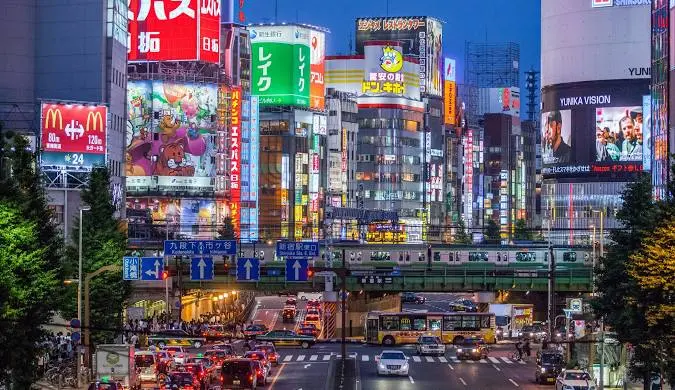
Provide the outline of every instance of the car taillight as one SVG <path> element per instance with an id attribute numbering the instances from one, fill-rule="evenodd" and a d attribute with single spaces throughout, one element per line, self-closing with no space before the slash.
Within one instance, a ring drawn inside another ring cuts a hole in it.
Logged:
<path id="1" fill-rule="evenodd" d="M 249 376 L 249 380 L 253 381 L 253 377 L 255 376 L 251 375 Z"/>
<path id="2" fill-rule="evenodd" d="M 260 369 L 256 369 L 257 374 L 260 375 L 261 374 L 261 370 Z"/>
<path id="3" fill-rule="evenodd" d="M 222 383 L 223 381 L 224 383 L 224 376 L 221 375 L 220 379 Z"/>

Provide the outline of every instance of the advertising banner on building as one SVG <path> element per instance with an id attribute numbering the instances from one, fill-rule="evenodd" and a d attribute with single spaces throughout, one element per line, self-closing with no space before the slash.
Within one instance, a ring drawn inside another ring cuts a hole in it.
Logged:
<path id="1" fill-rule="evenodd" d="M 230 214 L 234 228 L 235 236 L 240 238 L 240 220 L 241 198 L 241 138 L 242 94 L 242 90 L 240 86 L 236 86 L 231 88 L 230 103 L 230 119 L 228 137 L 228 143 L 230 154 L 229 158 L 230 196 Z"/>
<path id="2" fill-rule="evenodd" d="M 249 186 L 250 184 L 249 205 L 255 205 L 249 208 L 249 239 L 253 241 L 257 240 L 259 236 L 258 216 L 259 212 L 259 207 L 258 202 L 259 196 L 258 192 L 259 182 L 259 161 L 260 145 L 259 122 L 259 98 L 252 95 L 250 107 L 250 128 L 249 143 L 250 147 L 249 162 Z"/>
<path id="3" fill-rule="evenodd" d="M 221 11 L 220 0 L 193 0 L 171 1 L 129 0 L 128 61 L 193 61 L 198 60 L 214 63 L 219 63 L 220 42 L 220 17 Z"/>
<path id="4" fill-rule="evenodd" d="M 107 106 L 97 105 L 70 104 L 42 102 L 41 107 L 41 162 L 42 166 L 51 165 L 78 168 L 89 168 L 98 164 L 105 164 L 107 127 Z"/>
<path id="5" fill-rule="evenodd" d="M 445 58 L 444 65 L 444 123 L 447 125 L 457 125 L 458 114 L 457 113 L 457 99 L 456 76 L 456 60 L 449 58 Z"/>
<path id="6" fill-rule="evenodd" d="M 366 41 L 398 41 L 402 42 L 403 56 L 411 56 L 417 59 L 419 63 L 417 79 L 420 87 L 420 92 L 438 96 L 442 96 L 443 90 L 442 78 L 443 74 L 442 39 L 442 26 L 438 20 L 426 17 L 377 17 L 373 18 L 357 18 L 356 23 L 356 49 L 358 54 L 363 54 Z"/>
<path id="7" fill-rule="evenodd" d="M 519 87 L 510 87 L 508 88 L 479 88 L 479 108 L 478 112 L 480 116 L 487 113 L 499 113 L 506 114 L 520 118 L 520 92 Z"/>
<path id="8" fill-rule="evenodd" d="M 129 81 L 127 85 L 127 107 L 128 115 L 126 145 L 127 192 L 201 193 L 214 191 L 214 180 L 216 168 L 216 125 L 217 89 L 215 84 L 178 83 L 144 80 L 146 81 Z"/>
<path id="9" fill-rule="evenodd" d="M 325 85 L 324 81 L 325 61 L 325 33 L 314 30 L 309 30 L 310 42 L 310 66 L 311 70 L 310 81 L 310 109 L 325 110 Z"/>
<path id="10" fill-rule="evenodd" d="M 310 76 L 311 72 L 310 57 L 310 30 L 295 26 L 257 26 L 250 29 L 252 56 L 252 94 L 259 97 L 261 106 L 269 106 L 284 105 L 302 107 L 310 107 Z"/>
<path id="11" fill-rule="evenodd" d="M 625 180 L 643 170 L 644 144 L 645 132 L 643 128 L 644 116 L 643 96 L 649 92 L 649 79 L 594 82 L 590 82 L 585 85 L 544 87 L 542 95 L 543 109 L 541 126 L 542 172 L 545 176 L 591 176 L 602 177 L 606 180 Z"/>

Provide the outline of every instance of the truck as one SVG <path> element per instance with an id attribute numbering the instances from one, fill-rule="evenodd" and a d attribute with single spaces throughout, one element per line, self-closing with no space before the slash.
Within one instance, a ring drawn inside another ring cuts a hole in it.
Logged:
<path id="1" fill-rule="evenodd" d="M 534 317 L 534 304 L 504 304 L 490 303 L 488 312 L 495 314 L 497 337 L 499 339 L 509 338 L 518 336 L 518 331 L 528 325 L 532 325 Z"/>
<path id="2" fill-rule="evenodd" d="M 135 351 L 133 345 L 121 344 L 103 344 L 97 346 L 95 356 L 96 380 L 107 380 L 119 382 L 123 385 L 125 389 L 135 390 L 140 388 L 140 380 L 135 365 Z"/>

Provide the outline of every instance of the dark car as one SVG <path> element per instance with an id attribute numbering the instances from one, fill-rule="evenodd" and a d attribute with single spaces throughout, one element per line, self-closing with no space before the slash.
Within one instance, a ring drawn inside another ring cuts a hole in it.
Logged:
<path id="1" fill-rule="evenodd" d="M 183 365 L 181 369 L 194 375 L 200 384 L 200 389 L 206 389 L 210 382 L 210 376 L 207 368 L 203 363 L 190 362 L 189 360 L 187 364 Z M 209 366 L 212 364 L 208 361 Z"/>
<path id="2" fill-rule="evenodd" d="M 288 297 L 285 303 L 286 305 L 290 305 L 295 306 L 297 303 L 297 301 L 295 297 Z"/>
<path id="3" fill-rule="evenodd" d="M 230 350 L 224 349 L 214 349 L 208 350 L 204 352 L 204 356 L 214 362 L 214 364 L 221 363 L 226 359 L 234 357 L 233 351 L 230 346 Z"/>
<path id="4" fill-rule="evenodd" d="M 541 384 L 548 383 L 554 383 L 557 377 L 565 366 L 565 362 L 563 354 L 558 350 L 545 350 L 537 353 L 536 363 L 535 380 L 536 382 Z"/>
<path id="5" fill-rule="evenodd" d="M 257 365 L 252 359 L 237 358 L 235 359 L 229 359 L 223 362 L 221 369 L 221 383 L 223 388 L 230 389 L 256 389 L 258 384 L 257 379 L 257 373 L 256 369 Z"/>
<path id="6" fill-rule="evenodd" d="M 266 334 L 269 330 L 266 325 L 262 324 L 254 324 L 246 327 L 243 333 L 246 340 L 255 339 L 257 336 Z"/>
<path id="7" fill-rule="evenodd" d="M 311 336 L 314 337 L 318 337 L 319 333 L 319 329 L 317 328 L 315 324 L 309 323 L 303 323 L 298 329 L 297 333 L 301 335 Z"/>
<path id="8" fill-rule="evenodd" d="M 284 323 L 288 322 L 292 322 L 291 323 L 295 321 L 296 314 L 296 310 L 294 306 L 287 306 L 283 309 L 282 316 L 282 320 Z"/>
<path id="9" fill-rule="evenodd" d="M 424 304 L 427 298 L 423 297 L 411 292 L 403 292 L 401 295 L 401 302 L 404 303 L 409 303 Z"/>
<path id="10" fill-rule="evenodd" d="M 110 380 L 101 379 L 91 383 L 86 390 L 123 390 L 123 387 L 121 383 Z"/>
<path id="11" fill-rule="evenodd" d="M 478 308 L 474 302 L 468 299 L 459 299 L 449 303 L 450 310 L 453 311 L 477 312 Z"/>
<path id="12" fill-rule="evenodd" d="M 165 381 L 165 386 L 168 388 L 173 388 L 176 384 L 180 390 L 197 390 L 201 388 L 201 384 L 195 375 L 189 372 L 170 372 Z"/>
<path id="13" fill-rule="evenodd" d="M 457 344 L 456 355 L 457 359 L 462 360 L 470 359 L 477 360 L 486 359 L 488 355 L 488 350 L 486 345 L 482 339 L 476 338 L 465 338 L 458 346 Z"/>
<path id="14" fill-rule="evenodd" d="M 273 344 L 269 343 L 264 343 L 266 344 L 262 344 L 255 346 L 254 350 L 256 351 L 260 351 L 265 352 L 266 355 L 269 360 L 273 365 L 278 366 L 279 364 L 279 356 Z"/>

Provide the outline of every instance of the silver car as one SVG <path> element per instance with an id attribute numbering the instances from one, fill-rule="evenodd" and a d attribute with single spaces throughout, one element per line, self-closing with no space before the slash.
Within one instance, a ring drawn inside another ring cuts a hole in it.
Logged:
<path id="1" fill-rule="evenodd" d="M 420 336 L 417 341 L 416 348 L 418 355 L 436 355 L 441 356 L 445 354 L 446 350 L 445 346 L 439 337 L 435 336 Z"/>

